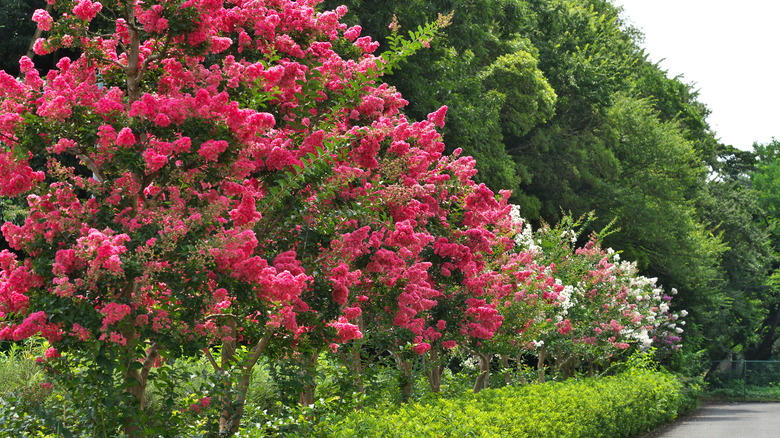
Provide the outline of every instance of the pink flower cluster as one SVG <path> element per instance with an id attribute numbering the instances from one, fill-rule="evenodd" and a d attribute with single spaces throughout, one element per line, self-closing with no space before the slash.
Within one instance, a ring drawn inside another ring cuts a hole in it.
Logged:
<path id="1" fill-rule="evenodd" d="M 32 273 L 28 262 L 24 264 L 20 264 L 17 260 L 16 255 L 7 250 L 0 251 L 0 319 L 6 318 L 6 315 L 23 313 L 27 310 L 29 302 L 28 294 L 31 289 L 42 286 L 42 278 Z"/>
<path id="2" fill-rule="evenodd" d="M 102 4 L 99 2 L 93 2 L 90 0 L 78 0 L 77 4 L 73 7 L 73 11 L 74 15 L 80 19 L 88 22 L 95 18 L 102 9 Z"/>
<path id="3" fill-rule="evenodd" d="M 44 31 L 48 31 L 52 29 L 53 19 L 49 13 L 45 10 L 40 9 L 36 9 L 33 14 L 32 20 L 37 23 L 39 29 Z"/>
<path id="4" fill-rule="evenodd" d="M 32 190 L 35 185 L 43 181 L 45 177 L 44 173 L 40 171 L 33 171 L 26 161 L 15 160 L 10 152 L 0 151 L 0 171 L 2 171 L 5 179 L 0 187 L 0 196 L 16 196 L 28 191 Z"/>
<path id="5" fill-rule="evenodd" d="M 90 260 L 88 269 L 96 275 L 101 272 L 105 272 L 118 275 L 123 273 L 122 262 L 120 256 L 128 250 L 123 244 L 131 240 L 130 236 L 126 234 L 120 234 L 114 235 L 110 230 L 102 231 L 94 229 L 86 230 L 86 235 L 77 239 L 76 242 L 81 258 Z"/>

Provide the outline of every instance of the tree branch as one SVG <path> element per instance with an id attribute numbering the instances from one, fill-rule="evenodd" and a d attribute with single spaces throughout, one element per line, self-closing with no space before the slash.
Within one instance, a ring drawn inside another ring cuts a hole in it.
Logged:
<path id="1" fill-rule="evenodd" d="M 219 372 L 222 371 L 221 367 L 219 366 L 211 353 L 209 348 L 208 347 L 204 347 L 203 351 L 205 352 L 207 358 L 211 364 L 215 371 Z"/>
<path id="2" fill-rule="evenodd" d="M 146 382 L 149 373 L 154 364 L 159 356 L 159 350 L 161 347 L 160 343 L 154 342 L 150 348 L 146 358 L 143 364 L 143 367 L 141 372 L 141 376 L 144 382 Z"/>

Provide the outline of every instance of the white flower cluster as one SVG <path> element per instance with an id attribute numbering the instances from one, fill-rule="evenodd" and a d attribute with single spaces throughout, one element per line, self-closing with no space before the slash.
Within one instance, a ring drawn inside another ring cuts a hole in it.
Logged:
<path id="1" fill-rule="evenodd" d="M 541 248 L 534 239 L 533 235 L 533 231 L 530 225 L 526 225 L 523 229 L 522 233 L 516 234 L 515 239 L 516 244 L 530 252 L 537 253 L 541 251 Z"/>
<path id="2" fill-rule="evenodd" d="M 536 242 L 533 237 L 533 230 L 529 224 L 526 224 L 523 228 L 522 232 L 515 235 L 515 243 L 519 246 L 531 252 L 541 252 L 541 247 Z M 520 207 L 511 203 L 510 208 L 510 216 L 513 222 L 519 225 L 526 223 L 520 214 Z"/>
<path id="3" fill-rule="evenodd" d="M 520 208 L 518 205 L 510 204 L 510 217 L 513 222 L 519 224 L 525 223 L 524 219 L 521 216 L 520 212 Z"/>

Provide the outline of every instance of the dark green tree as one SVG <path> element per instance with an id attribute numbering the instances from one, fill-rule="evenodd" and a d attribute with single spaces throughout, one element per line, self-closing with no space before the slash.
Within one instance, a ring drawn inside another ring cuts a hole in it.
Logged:
<path id="1" fill-rule="evenodd" d="M 375 2 L 326 0 L 323 7 L 330 8 L 345 2 L 352 12 L 348 20 L 363 27 L 363 33 L 375 38 L 387 48 L 387 38 L 394 32 L 387 26 L 392 23 L 398 32 L 404 33 L 430 21 L 438 20 L 439 14 L 452 14 L 450 23 L 433 42 L 429 50 L 421 51 L 409 58 L 402 68 L 386 79 L 400 90 L 409 101 L 415 102 L 406 109 L 412 117 L 423 117 L 443 105 L 449 106 L 447 124 L 443 130 L 445 143 L 450 150 L 461 148 L 476 159 L 479 172 L 477 178 L 495 190 L 504 189 L 518 190 L 524 171 L 507 152 L 505 139 L 509 135 L 523 135 L 552 117 L 555 111 L 556 95 L 538 65 L 538 53 L 528 39 L 518 34 L 517 22 L 530 13 L 526 3 L 502 0 L 411 0 L 392 2 Z"/>

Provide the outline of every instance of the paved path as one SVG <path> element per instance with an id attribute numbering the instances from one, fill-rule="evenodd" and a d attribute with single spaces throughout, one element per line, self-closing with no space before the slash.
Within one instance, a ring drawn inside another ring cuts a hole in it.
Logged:
<path id="1" fill-rule="evenodd" d="M 644 436 L 643 438 L 775 438 L 780 437 L 780 403 L 730 403 L 728 404 L 713 404 L 703 406 L 672 424 Z"/>

